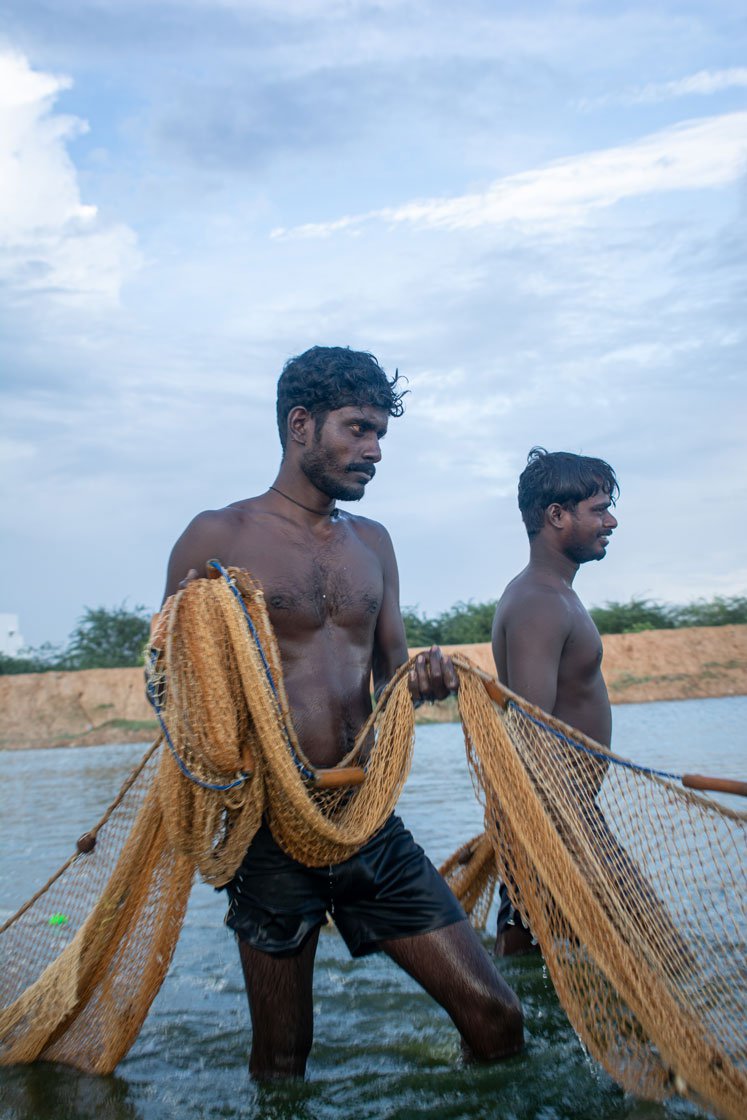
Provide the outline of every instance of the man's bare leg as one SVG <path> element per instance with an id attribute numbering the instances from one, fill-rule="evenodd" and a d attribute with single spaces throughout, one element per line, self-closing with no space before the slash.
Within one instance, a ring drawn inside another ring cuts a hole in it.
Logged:
<path id="1" fill-rule="evenodd" d="M 279 958 L 255 949 L 246 942 L 239 941 L 239 948 L 250 1009 L 253 1035 L 249 1067 L 252 1076 L 259 1080 L 295 1077 L 303 1077 L 313 1038 L 313 1003 L 312 996 L 314 961 L 319 933 L 317 928 L 297 955 Z"/>
<path id="2" fill-rule="evenodd" d="M 461 1034 L 466 1057 L 482 1061 L 492 1061 L 511 1056 L 520 1051 L 523 1045 L 523 1015 L 518 998 L 502 978 L 467 919 L 440 929 L 412 937 L 386 940 L 380 943 L 380 948 L 415 979 L 449 1014 Z"/>
<path id="3" fill-rule="evenodd" d="M 538 944 L 534 941 L 531 932 L 519 926 L 509 926 L 497 934 L 493 952 L 496 957 L 505 957 L 513 955 L 540 951 Z"/>

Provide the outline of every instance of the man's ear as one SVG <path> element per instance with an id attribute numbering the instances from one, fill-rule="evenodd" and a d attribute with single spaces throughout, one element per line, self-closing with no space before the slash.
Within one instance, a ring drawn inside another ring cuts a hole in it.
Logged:
<path id="1" fill-rule="evenodd" d="M 545 521 L 552 529 L 563 529 L 569 512 L 562 504 L 556 502 L 549 505 L 545 511 Z"/>
<path id="2" fill-rule="evenodd" d="M 304 445 L 309 441 L 313 420 L 312 416 L 305 406 L 295 406 L 289 411 L 287 421 L 287 431 L 289 440 Z"/>

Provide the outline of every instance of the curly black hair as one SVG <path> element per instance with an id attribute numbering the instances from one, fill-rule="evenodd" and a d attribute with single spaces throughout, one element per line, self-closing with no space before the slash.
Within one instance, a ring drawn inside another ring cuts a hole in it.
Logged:
<path id="1" fill-rule="evenodd" d="M 544 514 L 549 505 L 556 503 L 573 510 L 578 503 L 593 496 L 601 491 L 609 496 L 613 503 L 619 494 L 619 487 L 614 471 L 607 462 L 601 459 L 564 452 L 547 452 L 543 447 L 535 446 L 529 452 L 526 467 L 520 476 L 518 490 L 518 504 L 530 540 L 539 533 L 544 523 Z"/>
<path id="2" fill-rule="evenodd" d="M 400 417 L 405 409 L 402 400 L 407 390 L 396 392 L 396 386 L 402 379 L 398 372 L 390 380 L 373 355 L 345 347 L 329 347 L 315 346 L 286 362 L 279 379 L 277 390 L 277 420 L 281 443 L 285 450 L 287 434 L 287 417 L 292 408 L 303 405 L 315 418 L 348 405 L 370 405 L 386 410 L 391 417 Z"/>

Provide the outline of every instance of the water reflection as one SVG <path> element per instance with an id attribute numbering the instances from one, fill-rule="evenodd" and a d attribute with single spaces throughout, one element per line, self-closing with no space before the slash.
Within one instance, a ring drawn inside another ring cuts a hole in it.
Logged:
<path id="1" fill-rule="evenodd" d="M 68 1117 L 72 1120 L 137 1120 L 142 1116 L 139 1106 L 132 1098 L 132 1086 L 123 1078 L 118 1076 L 100 1077 L 84 1075 L 63 1066 L 42 1064 L 32 1069 L 21 1067 L 0 1071 L 2 1090 L 2 1102 L 0 1115 L 8 1120 L 63 1120 Z"/>

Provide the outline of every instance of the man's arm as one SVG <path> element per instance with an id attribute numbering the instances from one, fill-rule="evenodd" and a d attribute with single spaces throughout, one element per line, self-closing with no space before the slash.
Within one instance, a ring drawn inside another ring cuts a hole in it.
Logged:
<path id="1" fill-rule="evenodd" d="M 196 516 L 179 538 L 172 549 L 168 565 L 164 600 L 176 592 L 191 579 L 206 576 L 205 565 L 209 559 L 224 559 L 222 553 L 229 540 L 229 529 L 226 511 L 206 511 Z"/>
<path id="2" fill-rule="evenodd" d="M 391 538 L 383 526 L 371 524 L 371 528 L 378 531 L 375 538 L 375 547 L 382 564 L 383 574 L 383 595 L 375 630 L 372 663 L 374 695 L 377 700 L 384 688 L 396 671 L 409 657 L 404 626 L 399 605 L 399 575 Z"/>
<path id="3" fill-rule="evenodd" d="M 538 593 L 524 596 L 509 608 L 502 629 L 502 634 L 495 635 L 493 647 L 496 664 L 500 664 L 497 645 L 503 638 L 505 642 L 506 685 L 514 692 L 551 714 L 556 704 L 559 668 L 563 649 L 571 627 L 567 606 L 559 595 Z"/>
<path id="4" fill-rule="evenodd" d="M 384 591 L 375 632 L 372 664 L 373 668 L 374 693 L 376 700 L 398 668 L 408 660 L 409 654 L 399 601 L 399 580 L 397 564 L 391 539 L 383 526 L 373 525 L 378 532 L 375 545 L 382 564 L 384 580 Z M 416 703 L 425 700 L 443 699 L 457 690 L 458 680 L 450 658 L 444 658 L 437 646 L 427 652 L 419 655 L 416 668 L 410 671 L 409 678 L 410 693 Z"/>

